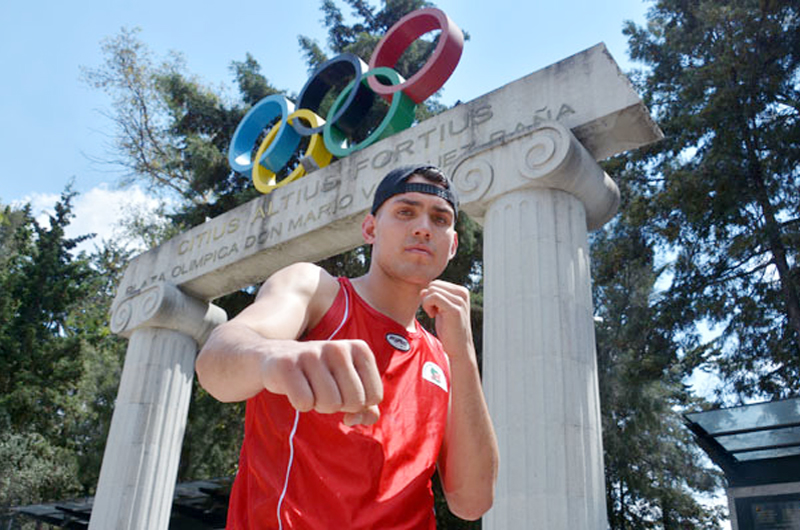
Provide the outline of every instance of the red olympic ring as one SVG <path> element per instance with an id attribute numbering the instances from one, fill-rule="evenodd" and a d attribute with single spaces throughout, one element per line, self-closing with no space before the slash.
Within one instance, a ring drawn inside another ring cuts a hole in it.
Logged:
<path id="1" fill-rule="evenodd" d="M 424 66 L 404 83 L 397 85 L 384 85 L 374 76 L 368 79 L 369 87 L 376 93 L 386 97 L 400 90 L 417 104 L 422 102 L 436 92 L 452 74 L 460 59 L 464 44 L 463 33 L 443 11 L 435 8 L 425 8 L 410 13 L 398 21 L 387 33 L 375 49 L 371 57 L 369 65 L 370 70 L 383 66 L 394 68 L 397 62 L 410 44 L 426 33 L 438 29 L 442 30 L 436 48 Z"/>
<path id="2" fill-rule="evenodd" d="M 302 176 L 306 172 L 299 167 L 278 184 L 275 175 L 288 164 L 302 136 L 311 136 L 311 143 L 305 157 L 320 168 L 330 164 L 331 154 L 342 157 L 407 128 L 413 123 L 414 108 L 443 86 L 459 62 L 464 43 L 462 31 L 439 9 L 428 8 L 411 12 L 393 25 L 377 46 L 371 57 L 369 69 L 364 71 L 364 62 L 352 54 L 343 54 L 320 65 L 305 84 L 297 104 L 314 108 L 296 110 L 316 111 L 325 94 L 335 84 L 333 78 L 339 78 L 352 68 L 355 78 L 339 94 L 325 119 L 316 121 L 294 114 L 294 104 L 284 96 L 268 96 L 253 106 L 238 125 L 230 144 L 228 158 L 233 170 L 241 173 L 251 172 L 255 187 L 264 194 Z M 441 29 L 438 45 L 423 67 L 406 81 L 392 68 L 408 46 L 422 35 L 436 29 Z M 368 138 L 354 145 L 347 140 L 348 135 L 368 111 L 375 92 L 392 103 L 381 123 Z M 275 119 L 279 120 L 262 142 L 255 157 L 251 157 L 259 132 Z M 294 115 L 307 121 L 308 125 L 297 120 L 287 123 Z M 378 78 L 392 83 L 386 86 Z"/>

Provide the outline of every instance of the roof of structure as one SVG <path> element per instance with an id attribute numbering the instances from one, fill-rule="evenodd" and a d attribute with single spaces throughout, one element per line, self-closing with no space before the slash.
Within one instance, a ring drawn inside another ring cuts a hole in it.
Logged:
<path id="1" fill-rule="evenodd" d="M 744 486 L 795 481 L 800 477 L 800 398 L 685 414 L 687 424 L 697 438 L 698 443 L 724 472 L 730 486 Z"/>

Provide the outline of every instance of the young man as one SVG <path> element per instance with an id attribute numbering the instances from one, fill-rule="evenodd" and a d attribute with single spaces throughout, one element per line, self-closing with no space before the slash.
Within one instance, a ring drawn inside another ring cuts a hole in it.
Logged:
<path id="1" fill-rule="evenodd" d="M 229 508 L 227 529 L 435 529 L 431 477 L 437 465 L 450 511 L 465 519 L 477 519 L 492 505 L 498 462 L 497 443 L 481 387 L 470 326 L 469 293 L 464 288 L 436 279 L 456 252 L 458 241 L 454 226 L 458 211 L 458 200 L 443 173 L 433 166 L 397 168 L 389 173 L 378 186 L 372 209 L 362 223 L 362 236 L 372 247 L 371 265 L 366 275 L 355 279 L 335 278 L 313 264 L 299 263 L 278 271 L 262 286 L 254 303 L 214 331 L 197 358 L 198 379 L 204 388 L 222 402 L 247 400 L 245 436 Z M 424 330 L 414 318 L 419 307 L 435 320 L 436 337 Z"/>

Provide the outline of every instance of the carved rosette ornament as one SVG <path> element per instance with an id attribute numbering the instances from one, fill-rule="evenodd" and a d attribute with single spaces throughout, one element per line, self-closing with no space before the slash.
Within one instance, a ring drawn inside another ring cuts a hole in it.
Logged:
<path id="1" fill-rule="evenodd" d="M 113 333 L 129 338 L 136 329 L 151 327 L 170 329 L 182 332 L 190 336 L 202 346 L 213 328 L 227 320 L 227 315 L 222 308 L 186 295 L 175 285 L 164 282 L 149 287 L 130 297 L 123 300 L 112 309 L 110 328 Z"/>

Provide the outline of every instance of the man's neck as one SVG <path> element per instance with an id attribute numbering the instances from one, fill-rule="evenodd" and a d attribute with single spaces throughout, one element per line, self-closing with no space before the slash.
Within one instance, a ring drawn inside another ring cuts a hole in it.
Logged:
<path id="1" fill-rule="evenodd" d="M 367 302 L 371 307 L 395 321 L 410 331 L 415 329 L 415 321 L 420 302 L 420 291 L 425 287 L 393 278 L 371 268 L 368 273 L 363 276 L 350 280 L 359 296 Z"/>

